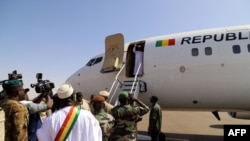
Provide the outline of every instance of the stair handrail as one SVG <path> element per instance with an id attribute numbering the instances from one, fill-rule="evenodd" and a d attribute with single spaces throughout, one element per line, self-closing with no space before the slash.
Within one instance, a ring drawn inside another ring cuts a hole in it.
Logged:
<path id="1" fill-rule="evenodd" d="M 113 83 L 109 91 L 110 95 L 111 94 L 111 97 L 109 101 L 110 103 L 113 98 L 114 94 L 114 92 L 112 95 L 111 93 L 115 84 L 118 80 L 119 83 L 121 83 L 118 79 L 118 78 L 120 74 L 124 68 L 125 67 L 125 63 L 124 62 L 121 68 L 117 74 L 114 81 L 113 82 Z"/>
<path id="2" fill-rule="evenodd" d="M 114 90 L 110 99 L 109 98 L 109 102 L 110 104 L 112 100 L 118 89 L 120 85 L 119 86 L 118 82 Z"/>
<path id="3" fill-rule="evenodd" d="M 132 93 L 135 85 L 135 83 L 137 80 L 138 75 L 140 68 L 142 64 L 143 63 L 140 63 L 138 68 L 136 72 L 136 74 L 134 78 L 134 79 L 131 90 L 130 89 L 130 93 Z"/>

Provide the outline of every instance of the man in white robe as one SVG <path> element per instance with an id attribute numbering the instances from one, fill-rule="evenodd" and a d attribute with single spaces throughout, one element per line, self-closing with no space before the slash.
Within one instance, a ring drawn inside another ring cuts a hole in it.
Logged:
<path id="1" fill-rule="evenodd" d="M 135 54 L 135 61 L 134 70 L 133 74 L 135 75 L 142 76 L 143 74 L 143 47 L 140 45 L 136 45 L 136 43 L 134 49 L 133 47 L 133 51 Z M 136 74 L 137 72 L 138 70 L 138 74 Z"/>
<path id="2" fill-rule="evenodd" d="M 74 104 L 73 99 L 74 101 L 74 91 L 72 87 L 69 83 L 64 83 L 58 88 L 57 93 L 57 94 L 59 98 L 60 106 L 59 110 L 58 110 L 48 117 L 47 117 L 43 123 L 42 127 L 37 131 L 37 136 L 39 141 L 54 141 L 66 118 L 70 110 Z M 92 114 L 92 113 L 86 110 L 78 109 L 80 112 L 74 125 L 73 126 L 72 130 L 70 130 L 69 134 L 65 140 L 66 141 L 102 141 L 102 132 L 99 123 L 96 119 Z"/>

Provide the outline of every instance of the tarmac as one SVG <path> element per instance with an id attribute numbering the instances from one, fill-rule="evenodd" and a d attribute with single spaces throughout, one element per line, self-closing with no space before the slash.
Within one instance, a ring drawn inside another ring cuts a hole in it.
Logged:
<path id="1" fill-rule="evenodd" d="M 248 125 L 250 124 L 250 120 L 247 120 L 231 118 L 226 112 L 219 112 L 219 113 L 221 120 L 217 120 L 211 112 L 184 111 L 162 111 L 162 131 L 165 135 L 166 137 L 166 141 L 223 141 L 224 139 L 224 125 L 230 124 L 241 125 Z M 147 134 L 148 122 L 148 116 L 149 114 L 143 116 L 143 120 L 137 124 L 138 132 L 138 141 L 146 141 L 150 140 L 150 138 Z"/>
<path id="2" fill-rule="evenodd" d="M 250 120 L 236 119 L 232 118 L 225 112 L 219 112 L 219 113 L 221 120 L 219 121 L 215 118 L 211 112 L 184 111 L 162 111 L 162 131 L 165 135 L 166 137 L 166 141 L 222 141 L 224 140 L 223 136 L 224 132 L 224 125 L 232 124 L 239 125 L 250 125 Z M 151 140 L 149 136 L 147 134 L 148 122 L 148 118 L 149 114 L 146 114 L 141 121 L 137 124 L 138 132 L 138 141 L 149 141 Z M 0 123 L 2 129 L 4 116 L 1 111 L 0 118 L 1 120 Z M 2 141 L 4 136 L 4 132 L 0 132 L 0 137 L 1 135 L 0 141 Z"/>

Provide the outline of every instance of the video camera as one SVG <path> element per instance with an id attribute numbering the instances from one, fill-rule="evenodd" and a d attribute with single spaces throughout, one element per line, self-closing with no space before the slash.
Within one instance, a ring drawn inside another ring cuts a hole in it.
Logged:
<path id="1" fill-rule="evenodd" d="M 14 72 L 8 74 L 8 80 L 13 80 L 18 80 L 23 81 L 21 80 L 22 78 L 22 74 L 18 74 L 16 70 L 12 71 Z M 2 80 L 1 82 L 0 80 L 0 85 L 1 85 L 6 81 L 8 81 L 6 80 Z"/>
<path id="2" fill-rule="evenodd" d="M 18 74 L 16 70 L 12 71 L 14 72 L 8 74 L 8 80 L 17 80 L 18 80 L 22 82 L 21 78 L 22 80 L 22 74 Z M 3 89 L 0 93 L 0 100 L 4 98 L 6 95 L 5 91 L 4 93 L 5 85 L 4 87 L 4 82 L 7 81 L 7 80 L 2 80 L 1 82 L 0 80 L 0 85 L 2 85 Z"/>
<path id="3" fill-rule="evenodd" d="M 37 73 L 36 75 L 37 81 L 37 83 L 29 85 L 32 87 L 30 88 L 34 88 L 35 87 L 36 94 L 37 93 L 52 93 L 52 89 L 55 87 L 54 83 L 49 81 L 50 80 L 42 80 L 42 73 Z"/>
<path id="4" fill-rule="evenodd" d="M 18 74 L 16 70 L 12 71 L 14 72 L 8 74 L 8 79 L 11 80 L 15 80 L 22 79 L 22 74 Z"/>

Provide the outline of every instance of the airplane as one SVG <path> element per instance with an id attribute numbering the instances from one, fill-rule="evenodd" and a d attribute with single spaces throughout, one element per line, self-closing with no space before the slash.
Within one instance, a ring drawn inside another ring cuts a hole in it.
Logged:
<path id="1" fill-rule="evenodd" d="M 71 83 L 76 91 L 80 91 L 89 98 L 102 90 L 106 90 L 110 92 L 109 102 L 115 105 L 119 91 L 127 91 L 133 94 L 149 106 L 149 98 L 154 95 L 160 98 L 158 102 L 164 110 L 211 111 L 219 121 L 220 119 L 218 112 L 228 112 L 231 117 L 241 119 L 250 119 L 250 29 L 250 25 L 241 25 L 239 26 L 223 27 L 201 30 L 159 36 L 142 39 L 124 43 L 124 36 L 120 33 L 105 37 L 105 52 L 95 56 L 88 61 L 86 65 L 81 68 L 69 77 L 66 81 Z M 139 67 L 138 67 L 136 51 L 137 46 L 141 47 L 141 54 L 139 60 Z"/>

